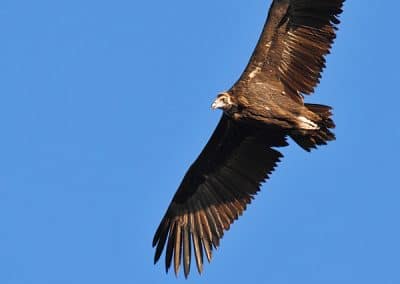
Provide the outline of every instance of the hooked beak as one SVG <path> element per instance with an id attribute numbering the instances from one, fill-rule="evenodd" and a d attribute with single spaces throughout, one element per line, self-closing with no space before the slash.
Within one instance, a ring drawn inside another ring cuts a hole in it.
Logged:
<path id="1" fill-rule="evenodd" d="M 217 99 L 218 100 L 216 100 L 212 103 L 211 108 L 213 110 L 217 110 L 215 109 L 222 108 L 224 105 L 222 101 L 221 103 L 221 101 Z"/>

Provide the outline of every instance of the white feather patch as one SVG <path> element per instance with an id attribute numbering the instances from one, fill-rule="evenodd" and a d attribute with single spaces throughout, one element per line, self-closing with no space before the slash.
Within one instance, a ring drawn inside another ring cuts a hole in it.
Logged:
<path id="1" fill-rule="evenodd" d="M 258 73 L 262 70 L 261 69 L 260 67 L 256 67 L 248 76 L 250 79 L 254 78 L 257 74 Z"/>
<path id="2" fill-rule="evenodd" d="M 315 130 L 319 129 L 318 125 L 312 121 L 303 116 L 299 116 L 297 117 L 299 121 L 299 125 L 302 129 L 311 130 Z"/>

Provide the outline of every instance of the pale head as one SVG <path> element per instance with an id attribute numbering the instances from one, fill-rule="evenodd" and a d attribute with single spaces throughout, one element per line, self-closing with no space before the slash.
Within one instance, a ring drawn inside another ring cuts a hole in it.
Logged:
<path id="1" fill-rule="evenodd" d="M 217 109 L 227 110 L 231 109 L 234 104 L 232 98 L 230 94 L 226 92 L 219 94 L 212 104 L 211 108 L 214 110 Z"/>

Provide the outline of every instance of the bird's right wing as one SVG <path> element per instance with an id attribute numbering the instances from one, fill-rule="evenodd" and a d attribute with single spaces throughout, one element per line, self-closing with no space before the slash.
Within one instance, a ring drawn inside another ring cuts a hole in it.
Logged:
<path id="1" fill-rule="evenodd" d="M 154 261 L 158 261 L 166 246 L 165 261 L 166 271 L 170 268 L 173 258 L 175 273 L 178 273 L 181 262 L 183 262 L 185 277 L 189 274 L 191 259 L 191 254 L 193 250 L 199 274 L 203 268 L 203 253 L 210 262 L 212 255 L 212 249 L 217 247 L 224 233 L 245 209 L 259 189 L 261 184 L 273 170 L 282 156 L 277 150 L 271 148 L 275 146 L 287 146 L 285 135 L 280 132 L 270 131 L 262 135 L 249 132 L 249 127 L 244 127 L 240 125 L 223 115 L 215 131 L 203 151 L 189 169 L 171 202 L 154 236 L 153 244 L 156 248 Z"/>

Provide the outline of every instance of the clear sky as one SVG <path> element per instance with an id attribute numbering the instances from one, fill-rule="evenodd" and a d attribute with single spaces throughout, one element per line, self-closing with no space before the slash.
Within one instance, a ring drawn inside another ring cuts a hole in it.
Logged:
<path id="1" fill-rule="evenodd" d="M 93 283 L 308 283 L 400 283 L 400 210 L 399 155 L 400 135 L 399 53 L 400 47 L 398 22 L 400 5 L 397 1 L 346 1 L 339 33 L 317 94 L 307 98 L 309 102 L 329 104 L 334 107 L 337 141 L 310 154 L 293 144 L 282 151 L 286 157 L 243 217 L 232 226 L 202 277 L 193 269 L 189 280 L 165 273 L 163 263 L 154 266 L 151 242 L 155 230 L 185 171 L 206 143 L 220 116 L 220 112 L 212 112 L 209 105 L 217 93 L 230 87 L 245 67 L 263 25 L 270 2 L 266 0 L 138 1 L 119 0 L 111 1 L 34 1 L 2 0 L 0 8 L 0 284 Z"/>

